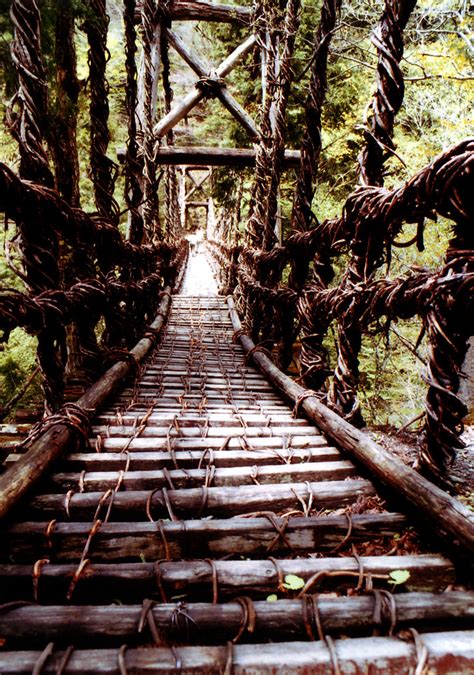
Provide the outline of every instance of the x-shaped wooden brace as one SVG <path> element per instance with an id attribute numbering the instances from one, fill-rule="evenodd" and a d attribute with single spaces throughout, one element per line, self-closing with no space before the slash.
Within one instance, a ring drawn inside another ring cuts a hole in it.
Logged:
<path id="1" fill-rule="evenodd" d="M 187 200 L 194 195 L 197 191 L 201 189 L 204 194 L 208 197 L 211 196 L 207 192 L 203 186 L 205 182 L 209 179 L 212 171 L 208 170 L 203 178 L 197 179 L 192 175 L 192 171 L 188 171 L 187 175 L 194 184 L 190 191 L 185 195 L 185 200 Z"/>
<path id="2" fill-rule="evenodd" d="M 181 120 L 207 95 L 210 88 L 212 92 L 247 131 L 253 140 L 258 139 L 259 133 L 251 117 L 227 90 L 222 81 L 232 70 L 240 59 L 252 49 L 256 43 L 256 38 L 252 35 L 229 55 L 214 72 L 210 72 L 208 66 L 197 57 L 190 53 L 181 38 L 168 28 L 166 32 L 170 43 L 181 56 L 201 79 L 193 90 L 164 117 L 160 120 L 154 128 L 154 133 L 157 138 L 161 138 Z"/>

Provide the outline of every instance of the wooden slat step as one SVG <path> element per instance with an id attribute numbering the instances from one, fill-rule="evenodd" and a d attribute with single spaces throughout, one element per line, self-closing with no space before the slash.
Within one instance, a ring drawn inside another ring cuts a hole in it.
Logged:
<path id="1" fill-rule="evenodd" d="M 142 417 L 149 410 L 151 405 L 157 413 L 164 412 L 173 416 L 185 413 L 195 414 L 198 413 L 200 401 L 196 399 L 185 401 L 185 407 L 177 400 L 181 397 L 173 397 L 165 399 L 159 399 L 156 401 L 152 401 L 147 404 L 143 403 L 118 402 L 112 407 L 103 409 L 103 415 L 112 416 L 116 414 L 117 409 L 121 410 L 123 414 L 134 414 Z M 243 414 L 261 414 L 263 409 L 270 417 L 275 415 L 288 414 L 288 407 L 284 405 L 259 405 L 259 402 L 253 402 L 245 401 L 245 405 L 239 406 L 239 402 L 236 400 L 230 402 L 214 400 L 205 402 L 201 408 L 204 416 L 215 414 L 226 414 L 230 416 L 236 408 L 240 408 Z"/>
<path id="2" fill-rule="evenodd" d="M 92 546 L 88 556 L 93 562 L 107 561 L 134 561 L 228 556 L 229 551 L 236 551 L 241 556 L 256 556 L 330 551 L 342 545 L 349 549 L 352 543 L 366 542 L 372 537 L 385 542 L 387 552 L 394 544 L 394 535 L 400 536 L 408 525 L 405 517 L 399 514 L 382 513 L 353 516 L 349 530 L 347 517 L 341 516 L 325 516 L 290 519 L 287 524 L 285 518 L 237 518 L 222 520 L 192 520 L 156 523 L 148 522 L 111 522 L 102 524 L 93 538 Z M 0 554 L 1 562 L 33 563 L 42 557 L 57 562 L 79 560 L 91 530 L 91 523 L 65 522 L 29 522 L 16 523 L 0 532 L 3 544 Z"/>
<path id="3" fill-rule="evenodd" d="M 141 452 L 137 451 L 125 456 L 121 453 L 75 453 L 67 455 L 58 465 L 65 470 L 83 471 L 118 470 L 124 469 L 128 461 L 130 470 L 151 470 L 158 467 L 171 469 L 176 468 L 199 468 L 213 465 L 218 468 L 229 467 L 241 467 L 243 458 L 241 450 L 215 450 L 211 452 L 205 451 L 180 451 L 173 453 L 163 451 L 155 452 Z M 245 458 L 248 465 L 295 464 L 310 462 L 333 462 L 341 459 L 340 451 L 335 448 L 322 446 L 317 448 L 284 450 L 278 449 L 268 450 L 262 449 L 255 451 L 245 451 Z"/>
<path id="4" fill-rule="evenodd" d="M 266 416 L 257 411 L 249 412 L 214 412 L 199 414 L 195 411 L 189 411 L 176 415 L 169 412 L 153 412 L 147 419 L 147 424 L 155 426 L 170 426 L 176 418 L 181 428 L 193 425 L 199 427 L 211 427 L 232 425 L 240 419 L 249 427 L 270 424 L 290 426 L 308 426 L 308 421 L 300 417 L 293 418 L 288 410 L 283 414 L 274 414 Z M 116 414 L 109 416 L 102 414 L 96 417 L 97 425 L 92 427 L 95 432 L 98 426 L 108 425 L 116 426 L 140 424 L 142 415 L 136 414 L 124 413 L 119 421 Z"/>
<path id="5" fill-rule="evenodd" d="M 97 607 L 88 605 L 72 607 L 57 606 L 19 607 L 0 614 L 0 633 L 9 643 L 26 638 L 34 644 L 47 640 L 74 642 L 78 647 L 113 645 L 120 647 L 124 642 L 137 641 L 142 644 L 150 644 L 150 630 L 139 630 L 143 609 L 143 605 Z M 198 640 L 200 644 L 217 644 L 233 639 L 242 629 L 245 634 L 246 625 L 243 621 L 243 606 L 236 601 L 223 604 L 197 603 L 176 604 L 172 603 L 154 603 L 150 610 L 156 627 L 164 640 L 173 644 Z M 442 594 L 422 593 L 411 593 L 392 596 L 396 606 L 394 622 L 398 629 L 415 627 L 419 630 L 426 628 L 469 628 L 474 617 L 474 593 L 454 591 Z M 374 617 L 376 603 L 380 601 L 372 595 L 365 597 L 317 597 L 317 604 L 320 620 L 326 635 L 341 632 L 369 636 L 373 630 L 390 627 L 390 618 L 385 616 L 378 621 Z M 275 602 L 257 601 L 251 604 L 255 623 L 251 638 L 276 641 L 308 638 L 308 625 L 312 631 L 316 626 L 308 620 L 307 613 L 312 601 L 306 607 L 301 600 L 282 600 Z"/>
<path id="6" fill-rule="evenodd" d="M 206 399 L 206 406 L 229 402 L 231 400 L 241 406 L 251 406 L 254 402 L 253 395 L 242 394 L 229 396 L 226 391 L 219 393 L 206 392 L 203 394 L 199 391 L 185 393 L 182 387 L 176 387 L 175 389 L 165 388 L 164 393 L 160 395 L 157 404 L 159 406 L 165 402 L 167 398 L 175 401 L 178 396 L 185 400 L 190 405 L 198 405 L 204 396 Z M 145 405 L 149 405 L 155 402 L 157 395 L 146 395 L 140 393 L 133 397 L 134 403 Z M 259 396 L 258 399 L 260 404 L 265 406 L 274 404 L 277 408 L 280 400 L 276 395 L 272 396 L 266 394 L 264 398 Z M 132 396 L 119 395 L 115 400 L 119 404 L 128 404 L 131 400 Z"/>
<path id="7" fill-rule="evenodd" d="M 216 487 L 173 490 L 146 490 L 118 492 L 114 495 L 112 511 L 114 519 L 129 519 L 144 516 L 148 504 L 154 518 L 167 518 L 171 516 L 167 501 L 174 516 L 230 516 L 251 513 L 258 511 L 272 511 L 277 512 L 287 509 L 302 509 L 302 503 L 307 504 L 310 508 L 319 510 L 339 508 L 352 504 L 360 497 L 368 497 L 376 494 L 372 483 L 366 480 L 348 479 L 344 481 L 324 481 L 318 482 L 254 485 L 235 487 Z M 75 493 L 68 500 L 65 495 L 40 495 L 32 499 L 28 506 L 32 513 L 45 518 L 55 518 L 68 517 L 68 509 L 75 519 L 91 519 L 104 495 L 103 492 Z"/>
<path id="8" fill-rule="evenodd" d="M 216 577 L 219 600 L 251 595 L 255 599 L 265 599 L 268 594 L 277 594 L 280 599 L 295 594 L 281 587 L 280 583 L 289 574 L 296 575 L 306 582 L 314 576 L 315 582 L 308 590 L 313 594 L 335 590 L 344 591 L 355 588 L 370 577 L 376 587 L 394 591 L 390 572 L 403 570 L 409 573 L 407 582 L 402 586 L 404 591 L 442 592 L 456 580 L 453 564 L 444 557 L 436 555 L 407 555 L 403 556 L 362 556 L 358 558 L 333 557 L 286 560 L 248 560 L 216 561 L 212 564 L 207 560 L 161 561 L 154 563 L 124 563 L 112 565 L 89 563 L 81 576 L 74 599 L 78 602 L 110 604 L 119 596 L 122 602 L 132 603 L 144 597 L 155 597 L 157 593 L 163 598 L 172 599 L 174 595 L 185 601 L 202 601 L 212 598 Z M 39 598 L 49 604 L 64 601 L 73 578 L 77 571 L 77 564 L 59 565 L 48 563 L 40 566 L 35 582 L 32 565 L 0 565 L 0 603 L 16 599 L 31 601 Z"/>
<path id="9" fill-rule="evenodd" d="M 337 481 L 357 474 L 356 469 L 351 462 L 345 460 L 333 462 L 296 464 L 288 465 L 245 466 L 214 469 L 211 477 L 208 469 L 173 469 L 164 471 L 159 469 L 143 471 L 131 470 L 125 471 L 89 471 L 80 473 L 54 473 L 48 480 L 48 487 L 53 486 L 58 490 L 80 489 L 85 492 L 113 489 L 120 483 L 120 490 L 154 489 L 164 487 L 175 489 L 199 487 L 209 481 L 213 487 L 234 486 L 253 484 L 293 483 L 297 481 Z"/>
<path id="10" fill-rule="evenodd" d="M 230 420 L 228 427 L 207 427 L 203 422 L 199 425 L 187 426 L 177 422 L 177 425 L 159 426 L 148 425 L 140 431 L 140 438 L 153 437 L 153 438 L 168 437 L 173 439 L 202 437 L 204 432 L 206 438 L 214 438 L 242 437 L 244 432 L 246 438 L 261 437 L 285 436 L 291 441 L 292 437 L 299 436 L 321 436 L 320 432 L 313 427 L 307 426 L 294 427 L 280 426 L 253 426 L 243 430 L 242 426 L 232 426 Z M 95 434 L 100 434 L 104 437 L 111 437 L 116 438 L 132 436 L 136 431 L 132 426 L 116 425 L 112 427 L 102 426 L 95 426 L 93 430 Z"/>
<path id="11" fill-rule="evenodd" d="M 227 667 L 234 675 L 269 675 L 327 675 L 334 670 L 335 658 L 341 673 L 363 673 L 372 667 L 372 672 L 390 675 L 414 672 L 420 663 L 420 650 L 413 641 L 394 637 L 371 637 L 335 640 L 330 650 L 325 642 L 293 642 L 269 644 L 251 644 L 219 646 L 167 647 L 155 647 L 119 649 L 93 649 L 75 650 L 67 655 L 63 649 L 56 652 L 51 648 L 52 655 L 46 661 L 40 672 L 48 675 L 56 673 L 60 663 L 67 657 L 67 675 L 87 675 L 118 674 L 123 663 L 122 672 L 139 673 L 205 673 L 209 675 L 217 675 L 225 672 Z M 471 673 L 474 669 L 474 631 L 450 631 L 420 634 L 420 643 L 426 651 L 424 662 L 433 673 Z M 19 652 L 0 652 L 0 672 L 4 675 L 14 675 L 33 672 L 43 655 L 42 650 L 30 651 Z"/>
<path id="12" fill-rule="evenodd" d="M 198 437 L 184 438 L 176 437 L 172 439 L 173 446 L 176 451 L 216 449 L 239 449 L 244 453 L 242 458 L 244 462 L 246 449 L 251 450 L 260 449 L 277 448 L 285 450 L 289 448 L 316 448 L 328 445 L 326 439 L 320 435 L 270 436 L 266 438 L 256 437 L 246 438 L 245 431 L 238 436 L 230 437 L 226 435 L 207 438 Z M 126 438 L 117 437 L 103 438 L 102 443 L 102 449 L 106 451 L 121 451 L 126 444 L 128 451 L 169 449 L 166 437 L 154 438 L 140 436 L 131 440 Z M 95 439 L 89 439 L 93 445 Z"/>

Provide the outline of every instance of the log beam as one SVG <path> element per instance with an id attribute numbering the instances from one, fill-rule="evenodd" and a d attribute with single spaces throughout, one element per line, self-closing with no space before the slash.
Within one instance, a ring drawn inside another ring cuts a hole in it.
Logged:
<path id="1" fill-rule="evenodd" d="M 166 165 L 199 166 L 232 166 L 242 168 L 251 168 L 255 166 L 255 149 L 239 148 L 197 147 L 188 146 L 178 147 L 164 147 L 157 149 L 156 155 L 156 159 L 159 164 Z M 284 158 L 284 165 L 286 169 L 297 168 L 300 162 L 300 151 L 292 150 L 286 150 Z M 124 151 L 122 149 L 118 154 L 120 161 L 124 156 Z"/>
<path id="2" fill-rule="evenodd" d="M 170 647 L 128 648 L 125 654 L 115 648 L 74 650 L 67 662 L 68 675 L 101 674 L 115 675 L 119 670 L 117 663 L 120 655 L 128 672 L 174 673 L 179 670 L 175 664 L 180 663 L 183 672 L 206 673 L 224 672 L 229 660 L 229 652 L 232 658 L 232 671 L 235 675 L 272 673 L 302 675 L 310 672 L 314 675 L 325 675 L 334 669 L 334 656 L 324 641 L 234 645 L 231 652 L 227 646 L 214 646 Z M 368 662 L 375 672 L 384 673 L 414 672 L 420 662 L 420 655 L 414 642 L 408 642 L 396 637 L 372 637 L 348 640 L 342 639 L 334 641 L 334 649 L 341 672 L 366 672 Z M 449 631 L 423 634 L 422 639 L 430 669 L 434 672 L 450 672 L 469 673 L 474 669 L 474 631 Z M 4 675 L 16 675 L 33 672 L 43 653 L 39 651 L 9 652 L 0 652 L 0 671 Z M 49 659 L 42 672 L 55 673 L 65 656 L 65 650 L 58 650 Z"/>
<path id="3" fill-rule="evenodd" d="M 168 7 L 169 16 L 172 20 L 189 21 L 204 21 L 226 23 L 235 23 L 245 25 L 250 25 L 252 13 L 252 8 L 226 4 L 216 4 L 202 0 L 173 0 Z M 141 3 L 137 3 L 136 18 L 137 24 L 140 20 Z"/>
<path id="4" fill-rule="evenodd" d="M 127 600 L 127 604 L 138 601 L 143 597 L 153 597 L 157 590 L 157 566 L 164 597 L 171 597 L 177 593 L 186 597 L 186 601 L 209 599 L 213 581 L 213 570 L 206 560 L 187 560 L 183 561 L 161 561 L 158 566 L 153 562 L 103 564 L 95 562 L 88 566 L 87 574 L 81 578 L 80 593 L 81 602 L 111 603 L 116 596 L 118 587 L 122 598 Z M 363 556 L 359 559 L 365 574 L 376 580 L 377 587 L 389 590 L 392 586 L 390 574 L 400 569 L 409 571 L 409 577 L 403 588 L 404 592 L 443 592 L 449 584 L 455 583 L 456 575 L 453 564 L 447 559 L 437 555 Z M 279 574 L 271 560 L 238 560 L 226 561 L 216 560 L 214 566 L 219 582 L 219 600 L 251 594 L 261 600 L 271 593 L 282 593 L 279 583 Z M 306 582 L 314 576 L 315 582 L 310 588 L 311 593 L 325 593 L 337 587 L 339 591 L 355 587 L 359 582 L 360 566 L 354 557 L 325 557 L 279 561 L 279 568 L 283 577 L 289 574 L 299 576 Z M 27 601 L 34 601 L 31 565 L 8 564 L 0 566 L 0 599 L 2 603 L 20 598 Z M 61 564 L 49 563 L 41 570 L 41 596 L 47 598 L 50 603 L 58 602 L 64 598 L 71 581 L 77 569 L 77 564 Z"/>
<path id="5" fill-rule="evenodd" d="M 95 605 L 86 606 L 31 606 L 14 608 L 0 615 L 0 633 L 8 640 L 28 639 L 35 642 L 49 640 L 61 642 L 72 641 L 76 644 L 88 646 L 129 642 L 137 636 L 137 627 L 143 614 L 143 605 L 135 605 L 99 607 Z M 446 629 L 453 626 L 460 628 L 472 625 L 474 596 L 472 592 L 453 591 L 441 594 L 421 593 L 395 595 L 397 628 L 428 625 Z M 370 633 L 379 626 L 374 619 L 374 606 L 377 600 L 371 595 L 364 597 L 319 597 L 317 603 L 321 622 L 326 632 Z M 277 602 L 258 601 L 252 604 L 256 619 L 253 634 L 257 639 L 303 639 L 307 637 L 304 606 L 300 599 L 291 600 L 281 599 Z M 236 601 L 221 604 L 201 603 L 186 603 L 185 612 L 201 642 L 211 644 L 218 640 L 231 640 L 242 626 L 242 605 Z M 182 642 L 188 640 L 193 630 L 188 622 L 176 620 L 178 605 L 174 603 L 156 603 L 151 609 L 156 627 L 171 640 Z M 141 641 L 147 643 L 149 639 L 148 632 L 144 632 Z"/>
<path id="6" fill-rule="evenodd" d="M 253 361 L 266 376 L 286 397 L 295 402 L 328 438 L 369 469 L 371 473 L 400 497 L 404 498 L 436 531 L 438 535 L 444 536 L 448 541 L 474 553 L 474 513 L 457 500 L 420 475 L 387 450 L 373 441 L 370 437 L 354 427 L 334 412 L 321 403 L 317 395 L 311 396 L 309 392 L 279 370 L 269 357 L 260 351 L 253 351 L 252 356 Z M 230 316 L 235 331 L 241 331 L 242 327 L 233 299 L 229 296 L 228 303 Z M 239 340 L 247 354 L 256 347 L 250 337 L 242 333 Z"/>

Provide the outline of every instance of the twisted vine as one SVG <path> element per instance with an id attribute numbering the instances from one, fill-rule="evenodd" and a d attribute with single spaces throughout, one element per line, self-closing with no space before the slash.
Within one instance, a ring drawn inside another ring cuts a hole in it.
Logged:
<path id="1" fill-rule="evenodd" d="M 110 136 L 108 127 L 109 107 L 108 100 L 109 86 L 106 77 L 106 65 L 110 57 L 107 47 L 107 36 L 109 20 L 106 10 L 106 0 L 88 0 L 89 15 L 84 23 L 84 29 L 87 35 L 89 47 L 88 55 L 90 96 L 90 168 L 94 189 L 95 203 L 99 214 L 106 217 L 113 222 L 118 223 L 119 215 L 119 207 L 113 196 L 117 172 L 117 165 L 107 156 L 107 152 Z"/>
<path id="2" fill-rule="evenodd" d="M 144 229 L 140 206 L 143 195 L 139 177 L 142 171 L 142 164 L 138 155 L 139 147 L 137 139 L 137 77 L 136 56 L 137 48 L 136 43 L 137 37 L 135 25 L 136 0 L 124 0 L 124 13 L 123 11 L 125 34 L 125 53 L 126 57 L 125 64 L 127 76 L 126 103 L 128 126 L 128 134 L 125 167 L 126 184 L 125 189 L 125 196 L 130 215 L 129 220 L 129 240 L 136 245 L 142 242 Z"/>

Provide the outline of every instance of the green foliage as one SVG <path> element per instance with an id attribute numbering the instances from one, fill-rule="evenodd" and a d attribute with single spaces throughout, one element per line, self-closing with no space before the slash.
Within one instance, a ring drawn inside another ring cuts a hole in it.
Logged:
<path id="1" fill-rule="evenodd" d="M 408 570 L 404 570 L 400 569 L 401 570 L 394 570 L 389 573 L 390 580 L 393 585 L 400 585 L 405 583 L 409 580 L 410 576 L 410 572 Z"/>
<path id="2" fill-rule="evenodd" d="M 36 347 L 36 339 L 20 329 L 15 329 L 11 334 L 7 345 L 0 345 L 0 406 L 5 405 L 28 378 L 36 367 L 36 361 L 35 357 Z M 22 404 L 39 399 L 40 395 L 40 387 L 37 379 L 27 393 Z"/>
<path id="3" fill-rule="evenodd" d="M 285 589 L 290 590 L 298 590 L 304 587 L 305 583 L 303 578 L 293 574 L 289 574 L 285 576 L 283 585 Z"/>

